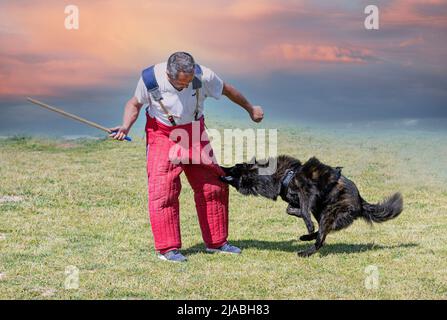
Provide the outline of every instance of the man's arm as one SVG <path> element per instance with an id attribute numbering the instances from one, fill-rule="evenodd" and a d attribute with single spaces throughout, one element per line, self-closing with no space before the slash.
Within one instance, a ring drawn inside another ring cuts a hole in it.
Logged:
<path id="1" fill-rule="evenodd" d="M 228 97 L 230 100 L 239 105 L 247 111 L 253 121 L 258 122 L 262 121 L 264 114 L 262 108 L 259 106 L 254 106 L 235 88 L 228 83 L 224 83 L 223 88 L 222 94 Z"/>
<path id="2" fill-rule="evenodd" d="M 123 140 L 126 136 L 137 119 L 141 108 L 144 104 L 139 103 L 136 97 L 132 97 L 126 104 L 123 117 L 123 125 L 112 128 L 109 128 L 113 131 L 118 130 L 116 133 L 109 135 L 111 137 L 117 140 Z"/>

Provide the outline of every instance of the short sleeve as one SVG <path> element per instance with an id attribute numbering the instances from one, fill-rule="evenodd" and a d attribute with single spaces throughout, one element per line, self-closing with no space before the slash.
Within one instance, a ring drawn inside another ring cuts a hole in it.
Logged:
<path id="1" fill-rule="evenodd" d="M 140 77 L 140 78 L 137 85 L 134 96 L 136 97 L 139 103 L 144 104 L 149 104 L 150 102 L 149 95 L 146 87 L 143 81 L 142 77 Z"/>
<path id="2" fill-rule="evenodd" d="M 216 99 L 218 99 L 222 96 L 223 86 L 223 80 L 209 68 L 201 66 L 203 71 L 202 80 L 205 95 L 210 96 Z"/>

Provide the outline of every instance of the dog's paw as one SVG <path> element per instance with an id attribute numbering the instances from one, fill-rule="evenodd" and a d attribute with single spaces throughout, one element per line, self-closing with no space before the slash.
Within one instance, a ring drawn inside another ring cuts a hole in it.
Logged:
<path id="1" fill-rule="evenodd" d="M 308 234 L 300 236 L 299 239 L 302 241 L 311 241 L 316 239 L 317 237 L 317 233 L 310 233 L 312 234 Z"/>
<path id="2" fill-rule="evenodd" d="M 308 234 L 314 234 L 315 232 L 315 228 L 313 224 L 309 224 L 311 225 L 307 226 L 308 230 Z"/>
<path id="3" fill-rule="evenodd" d="M 299 237 L 299 240 L 304 241 L 309 241 L 313 240 L 310 236 L 306 234 L 307 235 L 303 235 Z"/>
<path id="4" fill-rule="evenodd" d="M 290 207 L 290 204 L 289 207 L 286 209 L 286 213 L 290 215 L 296 216 L 297 217 L 302 218 L 301 208 L 300 210 L 300 208 Z"/>
<path id="5" fill-rule="evenodd" d="M 312 250 L 304 250 L 302 251 L 298 251 L 297 254 L 300 258 L 301 257 L 305 258 L 310 256 L 316 251 Z"/>

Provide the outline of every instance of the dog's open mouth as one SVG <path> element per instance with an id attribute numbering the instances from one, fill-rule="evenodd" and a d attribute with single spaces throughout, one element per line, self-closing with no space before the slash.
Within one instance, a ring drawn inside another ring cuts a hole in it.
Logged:
<path id="1" fill-rule="evenodd" d="M 230 184 L 235 180 L 234 177 L 230 176 L 221 176 L 219 177 L 222 182 L 228 183 Z"/>

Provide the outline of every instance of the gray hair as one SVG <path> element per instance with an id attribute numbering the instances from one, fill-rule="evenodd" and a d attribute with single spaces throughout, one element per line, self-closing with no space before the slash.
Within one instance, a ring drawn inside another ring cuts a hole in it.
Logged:
<path id="1" fill-rule="evenodd" d="M 169 58 L 167 64 L 167 72 L 172 78 L 176 79 L 179 72 L 190 73 L 194 73 L 195 63 L 194 59 L 190 53 L 184 52 L 174 52 Z"/>

